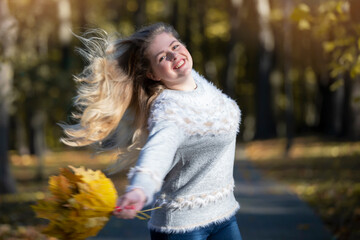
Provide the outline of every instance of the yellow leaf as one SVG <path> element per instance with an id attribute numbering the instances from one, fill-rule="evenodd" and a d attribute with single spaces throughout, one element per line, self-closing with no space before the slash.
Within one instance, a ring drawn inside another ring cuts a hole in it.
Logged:
<path id="1" fill-rule="evenodd" d="M 352 68 L 350 72 L 350 76 L 353 80 L 357 75 L 360 75 L 360 62 L 358 61 Z"/>
<path id="2" fill-rule="evenodd" d="M 337 19 L 336 15 L 334 13 L 330 12 L 326 15 L 326 18 L 331 21 L 336 21 Z"/>
<path id="3" fill-rule="evenodd" d="M 49 189 L 53 195 L 55 197 L 59 200 L 65 201 L 70 197 L 73 192 L 73 191 L 69 182 L 66 177 L 65 177 L 61 175 L 59 176 L 54 176 L 50 177 L 49 184 Z"/>
<path id="4" fill-rule="evenodd" d="M 76 175 L 67 168 L 61 168 L 60 171 L 61 175 L 62 175 L 71 183 L 75 185 L 79 182 L 82 182 L 81 177 L 77 175 Z"/>
<path id="5" fill-rule="evenodd" d="M 307 30 L 311 28 L 310 26 L 310 22 L 309 21 L 305 19 L 301 19 L 299 22 L 298 26 L 300 30 Z"/>
<path id="6" fill-rule="evenodd" d="M 346 2 L 342 1 L 339 1 L 336 6 L 336 10 L 339 14 L 348 13 L 350 9 L 350 5 L 349 2 L 345 1 Z"/>
<path id="7" fill-rule="evenodd" d="M 323 48 L 326 53 L 332 52 L 335 48 L 336 46 L 334 42 L 330 41 L 327 41 L 322 44 Z"/>
<path id="8" fill-rule="evenodd" d="M 344 79 L 339 79 L 337 80 L 333 83 L 330 85 L 330 89 L 331 91 L 335 91 L 339 88 L 344 85 Z"/>
<path id="9" fill-rule="evenodd" d="M 355 96 L 352 100 L 353 103 L 358 105 L 360 102 L 360 96 Z M 360 215 L 360 211 L 358 208 L 358 215 Z"/>
<path id="10" fill-rule="evenodd" d="M 90 228 L 98 227 L 99 226 L 103 226 L 108 220 L 108 218 L 104 217 L 95 217 L 87 219 L 86 224 L 85 222 L 85 227 Z"/>
<path id="11" fill-rule="evenodd" d="M 347 63 L 348 63 L 352 64 L 354 61 L 354 57 L 352 52 L 350 51 L 348 51 L 344 53 L 339 59 L 339 63 L 343 65 Z"/>
<path id="12" fill-rule="evenodd" d="M 330 73 L 330 75 L 332 78 L 336 78 L 337 77 L 345 72 L 345 70 L 343 66 L 337 65 L 339 66 L 337 66 L 333 68 L 332 69 Z"/>
<path id="13" fill-rule="evenodd" d="M 283 11 L 279 8 L 276 8 L 272 10 L 270 14 L 270 16 L 271 20 L 275 21 L 279 21 L 283 19 L 284 17 Z"/>
<path id="14" fill-rule="evenodd" d="M 310 12 L 310 7 L 304 3 L 302 3 L 298 5 L 298 7 L 301 11 L 306 12 Z"/>
<path id="15" fill-rule="evenodd" d="M 37 217 L 41 218 L 50 219 L 54 219 L 58 218 L 60 214 L 57 211 L 58 205 L 56 202 L 48 200 L 39 200 L 36 205 L 31 206 L 34 211 L 36 212 L 37 216 Z"/>
<path id="16" fill-rule="evenodd" d="M 309 8 L 306 4 L 301 4 L 295 8 L 292 13 L 290 17 L 292 21 L 298 22 L 303 19 L 308 19 L 310 17 L 309 12 L 310 9 Z"/>
<path id="17" fill-rule="evenodd" d="M 336 6 L 336 11 L 341 14 L 343 11 L 342 7 L 343 3 L 339 2 L 338 2 Z"/>
<path id="18" fill-rule="evenodd" d="M 48 226 L 44 229 L 42 231 L 44 234 L 55 237 L 61 239 L 66 239 L 66 234 L 64 237 L 64 233 L 62 229 L 58 227 L 58 225 L 53 222 L 50 222 Z"/>
<path id="19" fill-rule="evenodd" d="M 60 169 L 60 176 L 51 176 L 49 182 L 49 188 L 52 194 L 52 198 L 40 201 L 33 208 L 39 217 L 45 218 L 50 220 L 49 224 L 43 232 L 48 235 L 63 239 L 83 240 L 98 233 L 108 220 L 116 204 L 117 193 L 112 181 L 108 178 L 100 171 L 87 170 L 83 167 L 77 168 L 69 166 L 73 171 L 66 169 Z"/>
<path id="20" fill-rule="evenodd" d="M 342 38 L 336 41 L 336 44 L 339 46 L 345 46 L 354 45 L 352 44 L 356 43 L 356 39 L 353 37 L 344 37 L 346 38 Z"/>

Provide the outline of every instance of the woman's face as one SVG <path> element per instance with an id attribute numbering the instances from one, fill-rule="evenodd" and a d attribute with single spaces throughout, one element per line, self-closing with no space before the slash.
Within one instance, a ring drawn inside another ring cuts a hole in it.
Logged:
<path id="1" fill-rule="evenodd" d="M 186 47 L 182 44 L 174 37 L 170 33 L 163 32 L 163 33 L 156 35 L 153 40 L 150 44 L 147 50 L 147 54 L 149 58 L 151 64 L 152 72 L 148 72 L 148 77 L 156 81 L 160 81 L 164 83 L 168 88 L 173 89 L 182 89 L 178 87 L 184 84 L 188 84 L 192 79 L 191 75 L 191 71 L 193 66 L 193 61 L 191 56 Z"/>

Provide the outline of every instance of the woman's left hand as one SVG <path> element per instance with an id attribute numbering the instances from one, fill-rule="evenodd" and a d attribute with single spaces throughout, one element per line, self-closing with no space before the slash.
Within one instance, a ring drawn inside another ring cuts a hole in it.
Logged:
<path id="1" fill-rule="evenodd" d="M 113 213 L 116 217 L 126 219 L 130 219 L 134 218 L 137 214 L 137 211 L 140 211 L 143 207 L 146 201 L 146 196 L 143 190 L 137 188 L 130 191 L 126 193 L 122 196 L 118 198 L 117 202 L 117 206 Z"/>

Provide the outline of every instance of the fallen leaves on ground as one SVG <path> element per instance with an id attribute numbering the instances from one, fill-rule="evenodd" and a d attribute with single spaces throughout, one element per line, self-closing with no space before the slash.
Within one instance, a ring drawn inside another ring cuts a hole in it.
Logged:
<path id="1" fill-rule="evenodd" d="M 321 217 L 325 224 L 329 227 L 336 238 L 345 240 L 360 239 L 360 142 L 350 142 L 325 139 L 311 137 L 295 138 L 288 155 L 284 154 L 286 143 L 286 139 L 274 139 L 262 141 L 255 141 L 246 144 L 245 151 L 248 158 L 261 170 L 269 177 L 286 183 L 297 195 L 311 206 Z"/>

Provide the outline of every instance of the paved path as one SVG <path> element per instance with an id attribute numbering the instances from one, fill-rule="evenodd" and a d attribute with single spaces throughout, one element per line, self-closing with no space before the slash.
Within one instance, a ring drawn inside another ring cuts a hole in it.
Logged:
<path id="1" fill-rule="evenodd" d="M 241 203 L 241 208 L 237 216 L 238 224 L 244 240 L 335 240 L 324 226 L 319 217 L 312 211 L 307 204 L 302 201 L 285 186 L 276 182 L 266 179 L 253 167 L 251 163 L 242 157 L 236 161 L 234 176 L 236 183 L 235 193 L 237 200 Z M 236 156 L 242 156 L 241 153 Z"/>
<path id="2" fill-rule="evenodd" d="M 245 157 L 240 148 L 237 153 L 237 159 L 235 163 L 234 176 L 236 182 L 235 195 L 241 206 L 241 208 L 237 215 L 237 219 L 243 240 L 335 240 L 324 227 L 321 221 L 308 206 L 292 193 L 283 185 L 264 178 L 252 165 Z M 149 235 L 146 225 L 146 221 L 136 220 L 123 220 L 112 218 L 98 236 L 90 239 L 94 240 L 150 240 Z"/>

